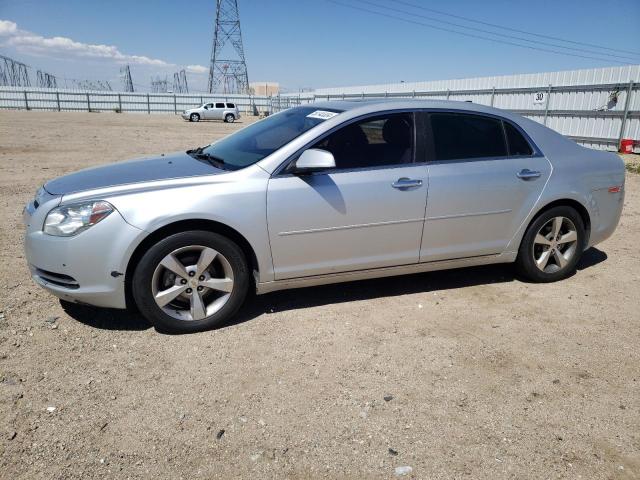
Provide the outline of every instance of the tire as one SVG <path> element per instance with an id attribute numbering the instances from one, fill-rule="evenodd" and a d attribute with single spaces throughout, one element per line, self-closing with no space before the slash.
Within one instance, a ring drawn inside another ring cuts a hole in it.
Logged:
<path id="1" fill-rule="evenodd" d="M 158 331 L 170 333 L 190 333 L 211 329 L 227 322 L 238 310 L 244 302 L 251 283 L 251 278 L 247 262 L 243 252 L 234 242 L 216 233 L 204 231 L 187 231 L 168 236 L 154 245 L 143 255 L 134 272 L 132 280 L 132 294 L 138 308 L 143 316 L 153 324 Z"/>
<path id="2" fill-rule="evenodd" d="M 567 206 L 558 206 L 542 212 L 529 226 L 522 240 L 516 261 L 516 266 L 519 273 L 528 280 L 539 283 L 546 283 L 561 280 L 573 274 L 585 248 L 586 238 L 584 223 L 581 216 L 574 208 Z"/>
<path id="3" fill-rule="evenodd" d="M 196 113 L 192 113 L 189 118 L 190 121 L 193 122 L 199 122 L 200 120 L 200 115 Z"/>
<path id="4" fill-rule="evenodd" d="M 232 114 L 227 114 L 225 117 L 224 121 L 227 123 L 233 123 L 235 120 L 235 116 Z"/>

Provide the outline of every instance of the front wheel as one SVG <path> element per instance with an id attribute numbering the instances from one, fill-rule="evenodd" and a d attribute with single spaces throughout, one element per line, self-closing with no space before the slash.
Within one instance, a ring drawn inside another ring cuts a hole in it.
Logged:
<path id="1" fill-rule="evenodd" d="M 200 118 L 199 114 L 195 113 L 192 113 L 190 116 L 190 121 L 193 122 L 199 122 Z"/>
<path id="2" fill-rule="evenodd" d="M 575 270 L 584 249 L 586 238 L 583 220 L 576 210 L 567 206 L 558 206 L 544 212 L 535 219 L 528 228 L 521 243 L 516 263 L 519 272 L 528 279 L 535 282 L 551 282 L 563 279 L 571 275 Z"/>
<path id="3" fill-rule="evenodd" d="M 227 114 L 225 117 L 225 122 L 229 123 L 233 123 L 235 120 L 235 118 L 233 114 Z"/>
<path id="4" fill-rule="evenodd" d="M 158 330 L 174 333 L 188 333 L 210 329 L 222 324 L 235 314 L 244 301 L 250 285 L 249 269 L 243 251 L 231 240 L 215 233 L 203 231 L 189 231 L 171 235 L 151 247 L 142 257 L 134 272 L 132 284 L 133 296 L 140 311 Z"/>

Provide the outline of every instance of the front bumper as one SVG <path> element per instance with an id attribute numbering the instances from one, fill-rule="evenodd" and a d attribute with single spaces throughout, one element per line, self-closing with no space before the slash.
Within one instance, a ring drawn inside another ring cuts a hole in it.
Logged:
<path id="1" fill-rule="evenodd" d="M 39 209 L 27 208 L 24 215 L 27 230 L 24 243 L 26 258 L 34 281 L 55 296 L 68 301 L 112 308 L 126 308 L 124 277 L 127 262 L 133 246 L 144 232 L 128 224 L 117 211 L 114 212 L 98 224 L 73 237 L 57 237 L 45 234 L 41 229 L 44 218 L 50 209 L 43 206 Z"/>

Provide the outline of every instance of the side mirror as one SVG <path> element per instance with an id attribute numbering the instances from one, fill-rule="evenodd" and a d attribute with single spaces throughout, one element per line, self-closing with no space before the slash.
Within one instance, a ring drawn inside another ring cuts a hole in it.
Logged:
<path id="1" fill-rule="evenodd" d="M 330 169 L 336 167 L 335 160 L 333 154 L 325 150 L 311 148 L 304 151 L 295 163 L 295 173 L 307 173 L 318 170 Z"/>

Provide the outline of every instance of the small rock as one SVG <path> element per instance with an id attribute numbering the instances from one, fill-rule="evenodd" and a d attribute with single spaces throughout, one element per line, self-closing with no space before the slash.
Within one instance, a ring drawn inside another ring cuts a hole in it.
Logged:
<path id="1" fill-rule="evenodd" d="M 626 408 L 626 406 L 621 404 L 620 406 L 619 404 L 619 408 L 622 410 L 625 410 Z"/>
<path id="2" fill-rule="evenodd" d="M 114 395 L 115 396 L 111 396 L 111 400 L 116 400 L 117 397 Z M 184 414 L 183 415 L 184 417 Z"/>
<path id="3" fill-rule="evenodd" d="M 17 432 L 16 431 L 12 431 L 8 436 L 8 438 L 10 441 L 16 438 L 17 434 Z"/>
<path id="4" fill-rule="evenodd" d="M 47 324 L 48 323 L 54 323 L 60 318 L 57 316 L 50 316 L 45 320 Z"/>
<path id="5" fill-rule="evenodd" d="M 58 325 L 54 323 L 54 324 L 51 325 L 51 329 L 57 329 L 58 327 Z"/>
<path id="6" fill-rule="evenodd" d="M 52 406 L 50 406 L 46 408 L 47 412 L 52 413 L 56 410 L 56 407 Z"/>
<path id="7" fill-rule="evenodd" d="M 394 397 L 392 395 L 388 394 L 383 397 L 384 401 L 388 402 L 392 400 Z"/>
<path id="8" fill-rule="evenodd" d="M 396 456 L 398 455 L 398 451 L 395 450 L 391 448 L 388 449 L 389 454 L 393 455 L 391 456 Z"/>
<path id="9" fill-rule="evenodd" d="M 559 379 L 555 379 L 551 382 L 554 384 L 559 384 L 560 382 L 560 380 Z"/>
<path id="10" fill-rule="evenodd" d="M 394 472 L 396 476 L 404 476 L 409 474 L 412 473 L 412 467 L 408 466 L 398 466 L 400 467 L 396 467 Z"/>
<path id="11" fill-rule="evenodd" d="M 216 439 L 219 440 L 223 437 L 225 433 L 225 429 L 222 429 L 218 431 L 216 435 Z"/>

